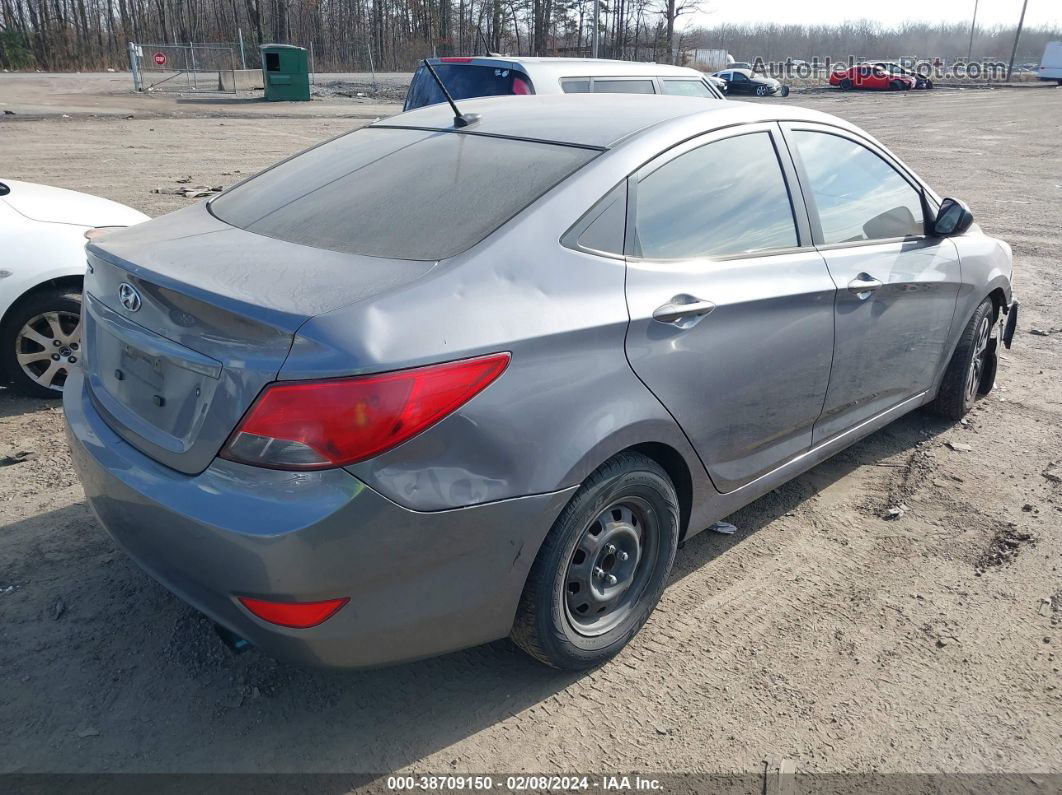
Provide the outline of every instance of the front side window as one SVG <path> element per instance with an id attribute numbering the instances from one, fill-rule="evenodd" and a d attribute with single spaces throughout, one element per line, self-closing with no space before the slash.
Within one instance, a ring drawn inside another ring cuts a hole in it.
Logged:
<path id="1" fill-rule="evenodd" d="M 668 95 L 691 96 L 705 98 L 714 98 L 714 96 L 706 85 L 700 80 L 674 80 L 666 79 L 662 81 L 663 94 Z"/>
<path id="2" fill-rule="evenodd" d="M 710 143 L 676 157 L 642 178 L 637 187 L 636 246 L 643 258 L 670 259 L 739 255 L 797 246 L 798 241 L 791 204 L 779 161 L 769 132 L 756 132 L 737 136 Z"/>
<path id="3" fill-rule="evenodd" d="M 257 234 L 314 247 L 355 254 L 413 260 L 434 260 L 454 256 L 475 244 L 599 154 L 594 149 L 463 133 L 369 127 L 349 133 L 285 161 L 214 199 L 208 207 L 221 221 Z"/>
<path id="4" fill-rule="evenodd" d="M 831 244 L 917 236 L 924 234 L 924 218 L 920 193 L 889 164 L 869 149 L 847 138 L 824 132 L 796 131 L 792 135 L 807 177 L 821 227 L 823 244 Z"/>
<path id="5" fill-rule="evenodd" d="M 633 80 L 594 78 L 592 89 L 594 93 L 621 93 L 644 94 L 655 94 L 655 87 L 652 79 L 637 79 Z"/>

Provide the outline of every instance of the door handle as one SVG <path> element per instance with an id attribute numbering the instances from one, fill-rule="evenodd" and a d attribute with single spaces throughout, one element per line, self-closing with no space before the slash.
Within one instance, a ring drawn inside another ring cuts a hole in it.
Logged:
<path id="1" fill-rule="evenodd" d="M 848 283 L 847 288 L 850 293 L 856 294 L 861 298 L 865 298 L 884 285 L 881 282 L 865 273 L 861 273 Z"/>
<path id="2" fill-rule="evenodd" d="M 688 294 L 680 294 L 673 297 L 670 302 L 664 304 L 653 311 L 652 316 L 654 320 L 663 323 L 678 324 L 685 320 L 699 319 L 711 313 L 717 306 L 712 302 L 700 299 Z"/>

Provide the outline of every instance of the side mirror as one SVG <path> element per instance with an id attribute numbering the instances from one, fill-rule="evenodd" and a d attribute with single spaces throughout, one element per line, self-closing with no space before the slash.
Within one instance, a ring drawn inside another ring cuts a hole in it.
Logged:
<path id="1" fill-rule="evenodd" d="M 946 197 L 941 204 L 932 226 L 933 235 L 941 237 L 960 235 L 969 229 L 974 220 L 972 213 L 966 204 L 960 200 Z"/>

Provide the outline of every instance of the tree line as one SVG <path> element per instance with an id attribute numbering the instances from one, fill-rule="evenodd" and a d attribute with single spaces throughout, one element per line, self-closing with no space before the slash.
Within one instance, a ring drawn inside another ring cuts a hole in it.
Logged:
<path id="1" fill-rule="evenodd" d="M 968 47 L 969 23 L 915 24 L 887 27 L 868 21 L 827 25 L 723 24 L 679 33 L 675 23 L 690 12 L 708 6 L 712 0 L 0 0 L 0 69 L 64 71 L 128 68 L 127 43 L 157 44 L 218 43 L 234 45 L 242 34 L 249 66 L 258 66 L 257 46 L 271 41 L 313 47 L 316 71 L 353 70 L 406 71 L 420 59 L 430 55 L 502 53 L 518 55 L 591 55 L 596 1 L 599 56 L 658 62 L 682 62 L 684 52 L 694 47 L 725 48 L 740 60 L 830 57 L 837 59 L 852 55 L 942 57 L 965 56 Z M 1008 55 L 1014 29 L 980 29 L 974 39 L 973 57 Z M 1062 38 L 1059 30 L 1035 29 L 1024 31 L 1018 61 L 1037 58 L 1047 40 Z"/>
<path id="2" fill-rule="evenodd" d="M 85 70 L 128 67 L 127 42 L 154 44 L 220 43 L 235 44 L 241 33 L 249 56 L 262 44 L 272 42 L 313 46 L 317 69 L 350 69 L 407 70 L 429 55 L 498 53 L 546 55 L 591 55 L 595 0 L 0 0 L 0 67 L 8 69 Z M 675 42 L 674 20 L 690 8 L 692 0 L 598 0 L 599 56 L 647 60 L 667 60 Z"/>

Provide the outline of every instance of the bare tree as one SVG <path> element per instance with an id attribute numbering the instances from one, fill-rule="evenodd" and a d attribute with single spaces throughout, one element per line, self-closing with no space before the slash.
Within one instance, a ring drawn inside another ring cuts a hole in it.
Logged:
<path id="1" fill-rule="evenodd" d="M 254 46 L 271 40 L 313 46 L 319 69 L 367 70 L 371 53 L 375 67 L 407 70 L 437 49 L 440 54 L 478 54 L 487 50 L 518 55 L 590 55 L 595 1 L 600 4 L 599 44 L 601 56 L 676 62 L 685 47 L 725 48 L 742 60 L 858 56 L 964 57 L 970 43 L 970 24 L 961 20 L 942 24 L 906 23 L 893 28 L 866 21 L 830 25 L 720 24 L 705 29 L 680 31 L 681 18 L 709 6 L 710 0 L 0 0 L 0 66 L 5 69 L 82 70 L 127 67 L 126 45 L 130 41 L 163 44 L 168 42 L 233 43 L 241 30 Z M 972 49 L 975 57 L 1006 60 L 1014 37 L 1013 28 L 976 28 Z M 1026 28 L 1022 35 L 1018 62 L 1037 59 L 1047 41 L 1062 37 L 1062 30 Z M 257 47 L 251 46 L 248 66 L 256 66 Z"/>

